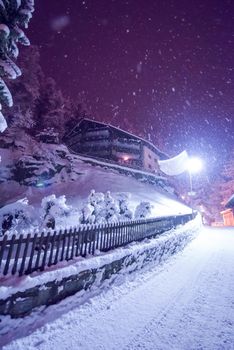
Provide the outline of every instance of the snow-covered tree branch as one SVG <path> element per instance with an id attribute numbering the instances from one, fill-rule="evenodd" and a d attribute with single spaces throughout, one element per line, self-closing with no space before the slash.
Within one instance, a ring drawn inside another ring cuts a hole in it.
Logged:
<path id="1" fill-rule="evenodd" d="M 18 43 L 28 46 L 30 44 L 29 40 L 21 28 L 28 28 L 28 24 L 32 16 L 34 9 L 34 0 L 1 0 L 0 3 L 0 132 L 3 132 L 7 127 L 7 123 L 1 111 L 3 104 L 9 107 L 13 106 L 13 101 L 11 93 L 4 80 L 7 79 L 15 79 L 21 75 L 21 70 L 13 61 L 17 59 L 19 52 L 18 47 Z"/>

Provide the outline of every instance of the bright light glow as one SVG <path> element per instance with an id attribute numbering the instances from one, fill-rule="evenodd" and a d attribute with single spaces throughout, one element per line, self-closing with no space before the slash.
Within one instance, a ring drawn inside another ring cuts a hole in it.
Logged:
<path id="1" fill-rule="evenodd" d="M 129 156 L 125 155 L 127 156 L 123 156 L 123 160 L 126 161 L 130 160 L 129 159 Z"/>
<path id="2" fill-rule="evenodd" d="M 201 159 L 193 157 L 192 157 L 188 159 L 187 164 L 187 170 L 191 173 L 195 173 L 200 172 L 203 166 L 203 164 L 201 160 Z"/>
<path id="3" fill-rule="evenodd" d="M 37 184 L 36 182 L 36 187 L 39 188 L 45 187 L 44 183 L 42 182 L 38 182 Z"/>

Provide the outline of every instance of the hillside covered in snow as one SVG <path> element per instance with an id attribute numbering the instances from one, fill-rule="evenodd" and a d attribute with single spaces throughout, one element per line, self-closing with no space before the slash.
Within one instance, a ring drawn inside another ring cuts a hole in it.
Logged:
<path id="1" fill-rule="evenodd" d="M 20 202 L 20 208 L 26 203 L 34 208 L 36 219 L 40 218 L 39 222 L 30 226 L 30 230 L 39 225 L 41 229 L 40 221 L 45 217 L 45 206 L 42 201 L 44 197 L 53 198 L 50 196 L 66 196 L 62 200 L 64 208 L 58 212 L 64 212 L 65 219 L 57 220 L 57 225 L 67 226 L 79 224 L 82 210 L 86 204 L 86 211 L 90 209 L 88 205 L 88 199 L 92 190 L 107 198 L 109 190 L 113 199 L 119 201 L 119 196 L 125 196 L 128 202 L 127 207 L 133 213 L 142 201 L 150 206 L 149 214 L 153 217 L 190 213 L 191 209 L 179 201 L 166 179 L 152 175 L 136 170 L 132 171 L 128 168 L 101 162 L 71 154 L 65 145 L 53 143 L 47 144 L 34 139 L 25 133 L 13 140 L 6 136 L 2 138 L 0 152 L 2 159 L 0 169 L 0 214 L 6 215 L 6 206 L 24 198 L 23 204 Z M 27 218 L 28 222 L 32 223 L 35 219 Z M 26 231 L 28 226 L 22 225 Z"/>
<path id="2" fill-rule="evenodd" d="M 87 163 L 77 156 L 70 153 L 66 147 L 62 145 L 38 143 L 32 143 L 21 141 L 17 141 L 16 145 L 8 145 L 5 142 L 5 148 L 0 149 L 2 159 L 0 171 L 0 182 L 1 206 L 16 199 L 27 197 L 31 204 L 38 205 L 43 197 L 52 194 L 61 195 L 65 194 L 69 202 L 76 205 L 87 197 L 92 189 L 98 192 L 102 192 L 111 191 L 112 193 L 127 192 L 131 194 L 132 202 L 138 202 L 143 200 L 152 202 L 154 206 L 154 214 L 158 216 L 166 214 L 173 214 L 187 212 L 191 210 L 183 204 L 179 203 L 175 195 L 168 193 L 168 189 L 171 193 L 171 188 L 144 183 L 142 179 L 139 181 L 131 176 L 120 174 L 119 169 L 109 169 L 106 167 Z"/>

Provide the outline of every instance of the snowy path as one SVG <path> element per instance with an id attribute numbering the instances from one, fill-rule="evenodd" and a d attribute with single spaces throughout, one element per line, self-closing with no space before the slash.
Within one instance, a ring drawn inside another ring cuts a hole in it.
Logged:
<path id="1" fill-rule="evenodd" d="M 204 229 L 201 235 L 188 246 L 183 252 L 172 258 L 162 266 L 153 269 L 140 274 L 136 274 L 119 286 L 115 286 L 81 306 L 76 308 L 76 297 L 74 296 L 55 306 L 49 307 L 43 317 L 54 320 L 39 328 L 30 335 L 7 345 L 3 349 L 33 349 L 46 350 L 50 349 L 69 350 L 121 349 L 130 350 L 135 349 L 160 350 L 185 350 L 196 349 L 225 350 L 234 349 L 234 229 Z"/>

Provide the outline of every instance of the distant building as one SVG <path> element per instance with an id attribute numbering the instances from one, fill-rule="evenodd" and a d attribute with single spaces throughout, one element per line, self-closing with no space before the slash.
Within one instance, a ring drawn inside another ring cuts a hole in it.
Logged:
<path id="1" fill-rule="evenodd" d="M 65 142 L 71 151 L 86 156 L 112 162 L 127 166 L 152 172 L 159 173 L 158 160 L 164 160 L 169 158 L 166 154 L 162 152 L 151 143 L 143 139 L 116 127 L 100 122 L 85 118 L 84 117 L 65 137 Z"/>
<path id="2" fill-rule="evenodd" d="M 225 206 L 227 209 L 221 212 L 221 213 L 223 217 L 224 226 L 234 226 L 234 193 L 229 199 Z"/>

